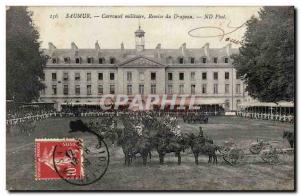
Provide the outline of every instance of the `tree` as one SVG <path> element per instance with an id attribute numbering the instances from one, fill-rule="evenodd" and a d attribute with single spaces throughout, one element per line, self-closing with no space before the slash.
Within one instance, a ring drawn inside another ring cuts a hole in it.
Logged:
<path id="1" fill-rule="evenodd" d="M 239 50 L 239 54 L 232 55 L 234 67 L 237 69 L 237 73 L 243 80 L 247 86 L 246 89 L 251 97 L 257 98 L 259 101 L 270 102 L 277 102 L 282 100 L 289 101 L 294 101 L 295 87 L 294 44 L 294 7 L 265 7 L 259 11 L 259 18 L 253 17 L 246 23 L 247 28 L 244 36 L 242 45 Z"/>
<path id="2" fill-rule="evenodd" d="M 40 82 L 40 78 L 43 78 L 43 66 L 46 62 L 46 58 L 43 55 L 40 49 L 39 34 L 34 25 L 31 18 L 32 13 L 28 11 L 26 7 L 9 7 L 6 12 L 6 70 L 6 84 L 7 90 L 6 95 L 6 99 L 22 102 L 29 102 L 38 99 L 40 90 L 44 88 L 44 85 Z"/>

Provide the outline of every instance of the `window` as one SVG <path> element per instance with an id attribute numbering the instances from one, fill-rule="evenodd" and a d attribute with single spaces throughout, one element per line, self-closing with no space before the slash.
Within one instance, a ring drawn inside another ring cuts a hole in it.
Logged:
<path id="1" fill-rule="evenodd" d="M 52 85 L 52 95 L 56 95 L 57 93 L 57 86 L 56 85 Z"/>
<path id="2" fill-rule="evenodd" d="M 75 81 L 79 81 L 80 79 L 80 73 L 75 73 Z"/>
<path id="3" fill-rule="evenodd" d="M 191 87 L 191 94 L 194 95 L 195 93 L 195 86 L 196 88 L 195 84 L 192 84 Z"/>
<path id="4" fill-rule="evenodd" d="M 174 85 L 170 84 L 168 86 L 168 92 L 167 90 L 168 94 L 173 94 L 173 86 Z"/>
<path id="5" fill-rule="evenodd" d="M 57 79 L 57 74 L 56 73 L 52 73 L 52 81 L 56 81 Z"/>
<path id="6" fill-rule="evenodd" d="M 156 84 L 151 84 L 151 94 L 156 94 Z"/>
<path id="7" fill-rule="evenodd" d="M 64 95 L 68 95 L 68 85 L 64 85 L 63 88 L 63 93 Z"/>
<path id="8" fill-rule="evenodd" d="M 139 80 L 143 81 L 144 79 L 144 72 L 139 72 Z"/>
<path id="9" fill-rule="evenodd" d="M 87 81 L 91 81 L 91 73 L 89 71 L 87 74 Z"/>
<path id="10" fill-rule="evenodd" d="M 216 57 L 214 57 L 213 61 L 214 63 L 218 63 L 218 58 Z"/>
<path id="11" fill-rule="evenodd" d="M 115 76 L 114 73 L 110 73 L 110 80 L 114 80 Z"/>
<path id="12" fill-rule="evenodd" d="M 103 85 L 98 85 L 98 95 L 102 95 L 103 93 Z"/>
<path id="13" fill-rule="evenodd" d="M 180 57 L 179 60 L 179 64 L 183 64 L 184 62 L 184 61 L 183 57 Z"/>
<path id="14" fill-rule="evenodd" d="M 91 89 L 91 85 L 87 85 L 87 95 L 91 95 L 92 94 Z"/>
<path id="15" fill-rule="evenodd" d="M 76 64 L 80 64 L 81 62 L 80 58 L 76 58 L 75 61 Z"/>
<path id="16" fill-rule="evenodd" d="M 225 110 L 229 110 L 230 108 L 230 102 L 231 101 L 227 100 L 225 102 Z"/>
<path id="17" fill-rule="evenodd" d="M 228 58 L 224 58 L 224 62 L 227 63 L 228 63 L 229 59 Z"/>
<path id="18" fill-rule="evenodd" d="M 202 57 L 202 63 L 206 63 L 207 61 L 208 60 L 204 57 L 203 59 Z"/>
<path id="19" fill-rule="evenodd" d="M 110 64 L 115 64 L 115 59 L 116 58 L 112 57 L 110 59 Z"/>
<path id="20" fill-rule="evenodd" d="M 110 94 L 115 94 L 115 85 L 110 85 Z"/>
<path id="21" fill-rule="evenodd" d="M 87 59 L 87 63 L 90 64 L 94 63 L 93 62 L 93 58 L 92 57 L 88 57 Z"/>
<path id="22" fill-rule="evenodd" d="M 151 80 L 156 80 L 156 73 L 155 72 L 151 72 Z"/>
<path id="23" fill-rule="evenodd" d="M 56 58 L 52 58 L 52 62 L 53 64 L 57 64 L 58 63 L 58 59 Z"/>
<path id="24" fill-rule="evenodd" d="M 213 75 L 214 80 L 218 80 L 218 72 L 214 72 Z"/>
<path id="25" fill-rule="evenodd" d="M 180 72 L 182 73 L 179 73 L 179 80 L 184 80 L 184 73 Z"/>
<path id="26" fill-rule="evenodd" d="M 76 85 L 75 88 L 75 93 L 76 95 L 80 95 L 80 85 Z"/>
<path id="27" fill-rule="evenodd" d="M 127 72 L 127 81 L 132 81 L 132 72 Z"/>
<path id="28" fill-rule="evenodd" d="M 64 72 L 66 73 L 63 73 L 63 80 L 66 81 L 68 80 L 68 73 Z"/>
<path id="29" fill-rule="evenodd" d="M 104 64 L 105 63 L 105 59 L 103 58 L 99 58 L 99 64 Z"/>
<path id="30" fill-rule="evenodd" d="M 229 72 L 225 72 L 225 80 L 228 80 L 229 78 Z"/>
<path id="31" fill-rule="evenodd" d="M 127 95 L 132 95 L 132 86 L 133 85 L 129 84 L 127 86 Z"/>
<path id="32" fill-rule="evenodd" d="M 103 73 L 98 73 L 98 80 L 103 80 Z"/>
<path id="33" fill-rule="evenodd" d="M 240 75 L 239 77 L 238 73 L 236 73 L 236 79 L 240 79 Z"/>
<path id="34" fill-rule="evenodd" d="M 173 80 L 173 74 L 172 73 L 168 73 L 168 80 L 171 81 Z"/>
<path id="35" fill-rule="evenodd" d="M 213 90 L 214 94 L 218 94 L 218 84 L 214 84 L 214 89 Z"/>
<path id="36" fill-rule="evenodd" d="M 190 59 L 190 63 L 193 64 L 195 63 L 195 58 L 191 57 Z"/>
<path id="37" fill-rule="evenodd" d="M 236 100 L 236 110 L 240 110 L 240 108 L 241 100 L 237 99 L 239 100 Z"/>
<path id="38" fill-rule="evenodd" d="M 145 85 L 141 84 L 139 86 L 139 93 L 140 95 L 144 95 L 144 86 Z"/>
<path id="39" fill-rule="evenodd" d="M 173 62 L 173 59 L 170 55 L 167 59 L 167 63 L 170 64 L 174 63 Z"/>
<path id="40" fill-rule="evenodd" d="M 202 94 L 206 94 L 207 92 L 207 84 L 202 84 Z"/>
<path id="41" fill-rule="evenodd" d="M 194 81 L 195 79 L 195 72 L 191 72 L 191 80 Z"/>
<path id="42" fill-rule="evenodd" d="M 184 86 L 185 85 L 181 84 L 179 86 L 179 94 L 184 94 Z"/>
<path id="43" fill-rule="evenodd" d="M 225 94 L 229 94 L 229 89 L 230 85 L 229 84 L 225 84 Z"/>
<path id="44" fill-rule="evenodd" d="M 207 72 L 202 72 L 202 80 L 206 80 L 207 78 Z"/>
<path id="45" fill-rule="evenodd" d="M 236 84 L 236 94 L 240 94 L 242 92 L 240 91 L 241 85 L 240 84 Z"/>
<path id="46" fill-rule="evenodd" d="M 64 57 L 64 62 L 65 64 L 69 64 L 71 62 L 70 57 Z"/>

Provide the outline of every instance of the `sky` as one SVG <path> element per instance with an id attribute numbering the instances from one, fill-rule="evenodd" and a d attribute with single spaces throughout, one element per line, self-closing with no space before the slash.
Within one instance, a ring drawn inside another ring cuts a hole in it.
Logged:
<path id="1" fill-rule="evenodd" d="M 28 7 L 33 13 L 33 21 L 40 33 L 41 48 L 48 48 L 48 42 L 52 42 L 57 48 L 71 48 L 71 42 L 75 42 L 79 48 L 94 48 L 97 40 L 102 48 L 120 48 L 120 44 L 123 42 L 125 48 L 135 48 L 135 42 L 134 32 L 138 29 L 139 23 L 145 32 L 145 48 L 155 48 L 159 42 L 162 48 L 178 48 L 185 42 L 187 48 L 201 48 L 205 43 L 209 43 L 211 48 L 218 48 L 223 47 L 230 42 L 225 39 L 228 38 L 236 43 L 232 43 L 232 47 L 240 47 L 237 41 L 241 41 L 246 29 L 244 23 L 253 16 L 257 16 L 260 7 L 62 7 Z M 89 14 L 91 18 L 65 18 L 69 15 L 82 13 Z M 135 15 L 144 16 L 144 18 L 125 18 L 126 15 Z M 107 18 L 107 16 L 121 16 L 122 14 L 122 18 Z M 151 14 L 163 18 L 152 18 L 148 16 Z M 196 29 L 190 34 L 198 37 L 193 37 L 188 34 L 191 29 Z M 222 40 L 220 34 L 226 34 Z M 167 14 L 171 18 L 166 18 Z M 232 28 L 241 26 L 241 28 Z M 184 16 L 183 18 L 178 16 Z"/>

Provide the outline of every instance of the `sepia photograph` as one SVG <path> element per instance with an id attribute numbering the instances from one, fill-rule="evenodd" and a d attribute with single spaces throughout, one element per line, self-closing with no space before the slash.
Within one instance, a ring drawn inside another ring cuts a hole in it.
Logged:
<path id="1" fill-rule="evenodd" d="M 24 6 L 14 6 L 6 5 L 6 190 L 11 191 L 223 191 L 273 191 L 296 192 L 296 124 L 295 7 L 291 6 Z"/>

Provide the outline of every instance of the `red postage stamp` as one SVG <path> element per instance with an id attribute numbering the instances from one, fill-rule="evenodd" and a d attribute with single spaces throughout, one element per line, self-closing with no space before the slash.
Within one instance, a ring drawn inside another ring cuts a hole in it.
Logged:
<path id="1" fill-rule="evenodd" d="M 61 179 L 61 178 L 68 179 L 81 179 L 83 175 L 82 159 L 82 153 L 83 155 L 82 148 L 83 144 L 81 139 L 71 139 L 66 138 L 62 139 L 35 139 L 35 179 L 38 180 Z"/>

